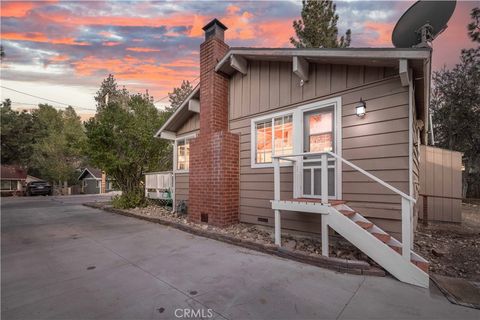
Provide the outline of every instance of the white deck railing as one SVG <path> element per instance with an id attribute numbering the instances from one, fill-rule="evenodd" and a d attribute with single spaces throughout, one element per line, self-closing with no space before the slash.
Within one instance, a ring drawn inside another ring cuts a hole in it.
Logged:
<path id="1" fill-rule="evenodd" d="M 145 174 L 145 197 L 153 199 L 168 199 L 166 191 L 173 192 L 173 174 L 170 170 L 166 172 L 154 172 Z"/>
<path id="2" fill-rule="evenodd" d="M 332 156 L 337 160 L 342 162 L 395 193 L 401 196 L 402 237 L 402 255 L 409 262 L 410 258 L 412 239 L 412 220 L 413 206 L 416 201 L 415 199 L 377 177 L 361 168 L 338 155 L 332 152 L 308 152 L 296 154 L 280 156 L 273 156 L 274 176 L 274 200 L 279 202 L 281 193 L 280 186 L 280 160 L 287 160 L 297 165 L 298 161 L 304 162 L 304 156 L 313 157 L 319 157 L 321 162 L 321 203 L 328 206 L 328 156 Z M 275 209 L 275 221 L 280 220 L 280 213 Z M 303 180 L 298 176 L 293 183 L 299 183 Z M 280 227 L 274 231 L 280 237 Z M 294 174 L 303 174 L 294 169 Z M 295 191 L 296 186 L 293 187 Z"/>

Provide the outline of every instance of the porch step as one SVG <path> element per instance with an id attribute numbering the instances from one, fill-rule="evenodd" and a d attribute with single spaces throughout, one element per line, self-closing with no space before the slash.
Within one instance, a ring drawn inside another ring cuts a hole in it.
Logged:
<path id="1" fill-rule="evenodd" d="M 423 271 L 428 274 L 429 272 L 429 263 L 412 259 L 411 258 L 411 262 Z M 402 248 L 397 246 L 391 245 L 389 245 L 389 247 L 399 254 L 402 254 Z"/>
<path id="2" fill-rule="evenodd" d="M 388 243 L 391 239 L 391 236 L 388 234 L 384 234 L 380 233 L 372 232 L 373 237 L 374 236 L 378 239 L 384 243 Z"/>
<path id="3" fill-rule="evenodd" d="M 400 254 L 402 254 L 402 248 L 394 245 L 389 245 L 389 247 L 393 249 L 395 251 Z"/>
<path id="4" fill-rule="evenodd" d="M 357 224 L 364 229 L 369 229 L 373 227 L 373 223 L 369 222 L 361 221 L 356 221 L 356 225 Z"/>
<path id="5" fill-rule="evenodd" d="M 339 210 L 339 212 L 340 212 L 347 217 L 351 218 L 352 217 L 354 216 L 356 212 L 355 211 L 347 210 Z"/>
<path id="6" fill-rule="evenodd" d="M 412 259 L 411 262 L 423 271 L 428 274 L 429 272 L 429 263 L 427 262 L 417 261 Z"/>

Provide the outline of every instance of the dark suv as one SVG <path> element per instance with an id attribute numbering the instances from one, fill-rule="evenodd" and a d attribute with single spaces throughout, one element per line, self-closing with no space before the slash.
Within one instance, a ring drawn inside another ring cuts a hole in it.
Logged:
<path id="1" fill-rule="evenodd" d="M 27 196 L 40 195 L 52 195 L 53 191 L 52 187 L 48 182 L 39 180 L 41 181 L 33 181 L 28 183 L 26 187 L 26 194 Z"/>

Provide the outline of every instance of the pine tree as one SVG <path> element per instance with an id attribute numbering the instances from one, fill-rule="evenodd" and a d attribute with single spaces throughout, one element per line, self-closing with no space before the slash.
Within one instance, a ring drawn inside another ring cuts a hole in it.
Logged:
<path id="1" fill-rule="evenodd" d="M 291 37 L 290 42 L 297 48 L 344 48 L 350 46 L 351 38 L 351 29 L 347 30 L 345 35 L 338 38 L 338 31 L 337 24 L 339 17 L 335 12 L 337 7 L 332 1 L 326 0 L 303 0 L 302 4 L 301 19 L 293 21 L 293 25 L 297 38 Z"/>
<path id="2" fill-rule="evenodd" d="M 472 22 L 468 24 L 467 29 L 468 27 L 468 34 L 472 41 L 476 42 L 480 42 L 480 8 L 478 7 L 474 7 L 471 12 L 471 16 Z"/>
<path id="3" fill-rule="evenodd" d="M 191 92 L 193 88 L 191 84 L 187 79 L 187 81 L 183 80 L 181 86 L 173 89 L 173 91 L 174 92 L 168 93 L 170 105 L 171 106 L 165 109 L 169 112 L 173 112 L 178 108 Z"/>
<path id="4" fill-rule="evenodd" d="M 119 103 L 124 108 L 129 98 L 129 92 L 124 88 L 120 90 L 113 75 L 109 73 L 109 76 L 103 80 L 99 90 L 94 98 L 97 103 L 97 111 L 99 111 L 106 107 L 107 103 Z"/>

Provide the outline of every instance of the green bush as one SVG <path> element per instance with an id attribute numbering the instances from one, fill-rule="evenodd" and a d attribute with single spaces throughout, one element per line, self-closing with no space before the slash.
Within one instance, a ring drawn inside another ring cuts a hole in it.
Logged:
<path id="1" fill-rule="evenodd" d="M 143 191 L 142 193 L 136 192 L 131 192 L 129 193 L 125 193 L 121 195 L 118 195 L 112 198 L 112 203 L 113 207 L 121 209 L 126 209 L 138 207 L 144 207 L 148 204 L 143 194 Z"/>

